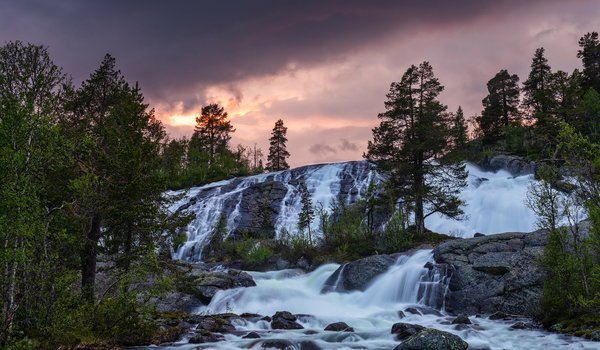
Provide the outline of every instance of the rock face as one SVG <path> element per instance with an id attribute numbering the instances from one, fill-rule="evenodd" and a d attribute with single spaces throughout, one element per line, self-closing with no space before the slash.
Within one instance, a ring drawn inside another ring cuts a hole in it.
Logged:
<path id="1" fill-rule="evenodd" d="M 466 350 L 468 347 L 468 343 L 463 340 L 459 337 L 453 334 L 433 329 L 426 329 L 410 337 L 394 349 L 397 350 Z"/>
<path id="2" fill-rule="evenodd" d="M 537 313 L 539 300 L 543 287 L 543 273 L 539 267 L 537 260 L 543 250 L 546 239 L 546 231 L 536 231 L 529 233 L 506 233 L 466 239 L 447 241 L 434 249 L 434 258 L 437 263 L 452 265 L 454 269 L 448 288 L 449 290 L 446 296 L 446 310 L 455 314 L 475 314 L 479 313 L 490 314 L 498 311 L 513 314 L 533 316 Z"/>
<path id="3" fill-rule="evenodd" d="M 256 285 L 251 276 L 245 272 L 234 270 L 228 270 L 227 272 L 215 271 L 206 271 L 199 273 L 196 279 L 192 282 L 191 287 L 192 293 L 202 301 L 208 305 L 214 296 L 218 291 L 223 290 L 241 287 L 250 287 Z"/>
<path id="4" fill-rule="evenodd" d="M 348 263 L 339 267 L 327 280 L 323 288 L 322 292 L 329 292 L 333 291 L 340 292 L 356 290 L 364 291 L 374 279 L 374 278 L 388 270 L 390 266 L 395 263 L 395 259 L 387 255 L 375 255 Z"/>
<path id="5" fill-rule="evenodd" d="M 527 161 L 520 157 L 502 154 L 498 154 L 493 156 L 484 158 L 478 165 L 484 170 L 489 171 L 505 170 L 509 172 L 514 176 L 519 176 L 524 175 L 535 174 L 536 168 L 536 163 L 529 161 Z"/>

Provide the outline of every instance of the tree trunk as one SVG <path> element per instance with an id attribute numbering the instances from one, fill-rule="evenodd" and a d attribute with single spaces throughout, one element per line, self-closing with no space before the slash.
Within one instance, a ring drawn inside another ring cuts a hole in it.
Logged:
<path id="1" fill-rule="evenodd" d="M 84 245 L 81 254 L 81 268 L 82 278 L 81 282 L 82 294 L 86 300 L 91 301 L 95 300 L 94 299 L 97 255 L 97 247 L 100 236 L 101 222 L 101 216 L 97 213 L 92 216 L 90 227 L 86 235 Z"/>

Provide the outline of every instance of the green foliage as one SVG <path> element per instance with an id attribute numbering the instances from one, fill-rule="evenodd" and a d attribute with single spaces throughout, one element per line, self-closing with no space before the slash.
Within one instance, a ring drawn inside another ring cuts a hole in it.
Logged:
<path id="1" fill-rule="evenodd" d="M 476 118 L 478 131 L 484 143 L 488 144 L 498 141 L 503 136 L 503 130 L 513 124 L 520 124 L 521 117 L 518 109 L 520 92 L 518 84 L 519 80 L 519 76 L 509 74 L 507 70 L 503 69 L 487 82 L 488 95 L 482 101 L 484 109 L 480 116 Z"/>
<path id="2" fill-rule="evenodd" d="M 373 141 L 369 141 L 366 159 L 376 164 L 379 170 L 388 176 L 387 180 L 390 187 L 394 189 L 396 195 L 404 201 L 411 204 L 410 208 L 414 214 L 416 230 L 420 235 L 426 231 L 424 225 L 426 215 L 431 214 L 424 212 L 426 208 L 450 217 L 458 217 L 462 215 L 461 202 L 456 195 L 466 184 L 465 180 L 467 175 L 463 164 L 457 163 L 442 164 L 443 156 L 452 151 L 453 128 L 451 115 L 446 112 L 447 108 L 437 98 L 444 88 L 435 76 L 429 62 L 423 62 L 417 67 L 413 65 L 404 74 L 400 82 L 392 83 L 385 103 L 386 111 L 377 115 L 381 121 L 379 126 L 373 129 Z"/>
<path id="3" fill-rule="evenodd" d="M 414 247 L 414 233 L 407 229 L 405 218 L 401 211 L 396 211 L 389 220 L 381 236 L 381 240 L 382 252 L 387 253 L 395 253 L 405 251 Z"/>
<path id="4" fill-rule="evenodd" d="M 311 224 L 313 221 L 315 214 L 310 195 L 306 183 L 302 182 L 300 185 L 299 190 L 301 198 L 301 202 L 302 206 L 298 219 L 298 228 L 299 232 L 304 233 L 306 229 L 308 233 L 308 238 L 309 242 L 312 242 L 311 231 Z"/>

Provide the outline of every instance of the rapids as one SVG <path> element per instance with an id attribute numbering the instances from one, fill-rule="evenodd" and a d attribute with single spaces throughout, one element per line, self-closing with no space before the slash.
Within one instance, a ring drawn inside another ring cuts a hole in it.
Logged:
<path id="1" fill-rule="evenodd" d="M 254 322 L 241 320 L 235 324 L 239 334 L 226 334 L 224 342 L 205 344 L 185 344 L 185 337 L 180 343 L 164 348 L 186 349 L 262 349 L 261 341 L 268 339 L 285 339 L 294 345 L 287 350 L 302 349 L 301 342 L 312 341 L 322 349 L 392 349 L 400 343 L 390 333 L 392 325 L 397 322 L 413 323 L 454 333 L 469 343 L 470 349 L 600 349 L 600 344 L 573 337 L 569 337 L 537 330 L 519 330 L 510 328 L 514 321 L 493 321 L 486 318 L 470 317 L 473 325 L 464 329 L 450 323 L 454 319 L 443 312 L 436 312 L 426 306 L 427 301 L 423 299 L 423 287 L 445 288 L 444 282 L 432 280 L 423 265 L 431 259 L 431 250 L 421 250 L 410 256 L 401 256 L 395 265 L 379 277 L 363 292 L 357 291 L 349 293 L 321 293 L 325 280 L 340 266 L 335 264 L 324 265 L 309 274 L 296 270 L 288 270 L 265 272 L 250 272 L 257 283 L 257 287 L 243 288 L 218 292 L 209 305 L 198 308 L 197 313 L 208 314 L 231 312 L 239 314 L 246 312 L 272 316 L 276 311 L 288 311 L 301 315 L 298 322 L 306 329 L 300 330 L 271 330 L 268 322 L 261 320 Z M 355 329 L 355 333 L 323 331 L 326 325 L 339 321 L 345 322 Z M 401 318 L 398 313 L 408 307 L 416 307 L 430 314 L 416 315 L 405 311 L 405 317 Z M 261 335 L 261 340 L 241 338 L 249 331 L 254 331 Z"/>

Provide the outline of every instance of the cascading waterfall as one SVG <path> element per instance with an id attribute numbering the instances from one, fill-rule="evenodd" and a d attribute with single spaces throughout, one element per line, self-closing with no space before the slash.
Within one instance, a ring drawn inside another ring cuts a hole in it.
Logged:
<path id="1" fill-rule="evenodd" d="M 235 324 L 239 334 L 225 334 L 225 342 L 203 345 L 173 344 L 174 349 L 262 349 L 264 340 L 283 339 L 290 344 L 286 349 L 302 349 L 303 342 L 309 341 L 321 349 L 392 349 L 399 343 L 389 332 L 395 322 L 413 323 L 454 333 L 469 343 L 470 349 L 600 349 L 598 343 L 537 330 L 511 329 L 511 321 L 495 321 L 484 318 L 473 318 L 475 327 L 459 327 L 450 323 L 453 318 L 444 313 L 444 296 L 447 291 L 450 273 L 443 266 L 432 264 L 431 250 L 419 250 L 410 255 L 400 256 L 387 272 L 375 278 L 364 291 L 336 292 L 322 292 L 327 280 L 341 266 L 334 264 L 326 264 L 309 273 L 298 270 L 288 270 L 265 272 L 250 272 L 258 285 L 254 287 L 218 291 L 209 305 L 200 307 L 197 311 L 200 315 L 230 312 L 272 315 L 279 310 L 303 315 L 297 321 L 311 332 L 300 330 L 271 331 L 270 323 L 264 320 L 236 319 Z M 380 181 L 381 177 L 366 162 L 352 162 L 307 167 L 276 173 L 229 180 L 192 189 L 176 207 L 197 213 L 196 219 L 188 228 L 188 242 L 174 256 L 181 259 L 198 259 L 203 242 L 207 241 L 220 214 L 227 214 L 230 233 L 243 226 L 247 213 L 247 198 L 256 192 L 258 184 L 269 184 L 277 205 L 276 228 L 294 230 L 300 205 L 297 186 L 300 181 L 305 181 L 315 203 L 321 202 L 325 207 L 336 198 L 352 203 L 364 193 L 370 183 Z M 486 234 L 507 231 L 527 231 L 534 228 L 535 216 L 524 204 L 525 193 L 534 176 L 513 177 L 507 172 L 486 172 L 468 163 L 469 185 L 461 192 L 461 198 L 469 204 L 465 209 L 467 220 L 457 221 L 434 215 L 427 219 L 426 226 L 434 231 L 468 237 L 477 232 Z M 355 332 L 331 332 L 322 330 L 328 323 L 343 321 L 354 328 Z M 245 339 L 239 336 L 246 331 L 260 332 L 260 340 Z M 345 266 L 343 266 L 333 289 L 340 285 Z M 422 313 L 403 312 L 408 307 L 414 307 Z"/>
<path id="2" fill-rule="evenodd" d="M 190 189 L 184 199 L 173 205 L 173 209 L 179 208 L 195 213 L 195 219 L 186 227 L 187 240 L 174 254 L 175 259 L 200 260 L 203 247 L 208 243 L 221 214 L 227 218 L 227 225 L 229 233 L 239 233 L 249 229 L 254 221 L 253 212 L 260 204 L 261 197 L 268 202 L 274 215 L 273 221 L 276 235 L 286 231 L 291 234 L 297 231 L 298 216 L 301 209 L 299 186 L 301 182 L 306 183 L 314 205 L 329 211 L 333 201 L 340 200 L 350 205 L 364 195 L 371 183 L 378 184 L 383 180 L 373 166 L 364 161 L 349 162 L 307 166 L 290 170 L 222 181 Z M 466 167 L 469 173 L 467 187 L 462 190 L 460 196 L 466 203 L 464 220 L 453 220 L 438 214 L 434 214 L 426 219 L 426 227 L 434 231 L 460 237 L 472 237 L 475 232 L 487 234 L 511 231 L 530 231 L 535 229 L 535 216 L 525 203 L 525 198 L 529 184 L 533 181 L 533 175 L 513 177 L 507 171 L 485 172 L 469 162 Z M 314 219 L 311 230 L 319 235 L 319 221 Z"/>
<path id="3" fill-rule="evenodd" d="M 283 310 L 302 315 L 298 319 L 304 330 L 283 330 L 272 331 L 269 321 L 258 319 L 239 319 L 234 322 L 238 334 L 226 334 L 224 342 L 207 344 L 203 349 L 263 349 L 262 345 L 265 340 L 284 339 L 289 345 L 285 349 L 304 349 L 300 344 L 309 340 L 323 350 L 346 349 L 364 349 L 375 350 L 392 349 L 399 343 L 390 332 L 392 325 L 397 322 L 417 324 L 453 333 L 466 340 L 472 349 L 599 349 L 598 344 L 580 339 L 534 330 L 511 329 L 508 321 L 493 321 L 486 318 L 471 318 L 478 326 L 461 328 L 451 324 L 452 317 L 428 308 L 431 301 L 428 296 L 443 293 L 446 287 L 445 274 L 424 267 L 432 258 L 430 250 L 420 250 L 409 256 L 401 256 L 389 270 L 375 279 L 365 291 L 320 293 L 326 281 L 340 266 L 336 264 L 324 265 L 309 273 L 298 270 L 288 270 L 265 272 L 251 272 L 257 284 L 253 287 L 219 291 L 210 304 L 197 310 L 199 314 L 232 313 L 253 313 L 263 315 L 270 315 Z M 354 332 L 332 332 L 323 330 L 327 324 L 342 321 L 354 328 Z M 240 336 L 250 331 L 259 332 L 261 339 L 245 339 Z M 198 345 L 189 345 L 182 343 L 171 346 L 180 349 L 198 349 Z M 420 310 L 422 314 L 406 312 L 402 315 L 398 312 L 410 307 Z"/>

